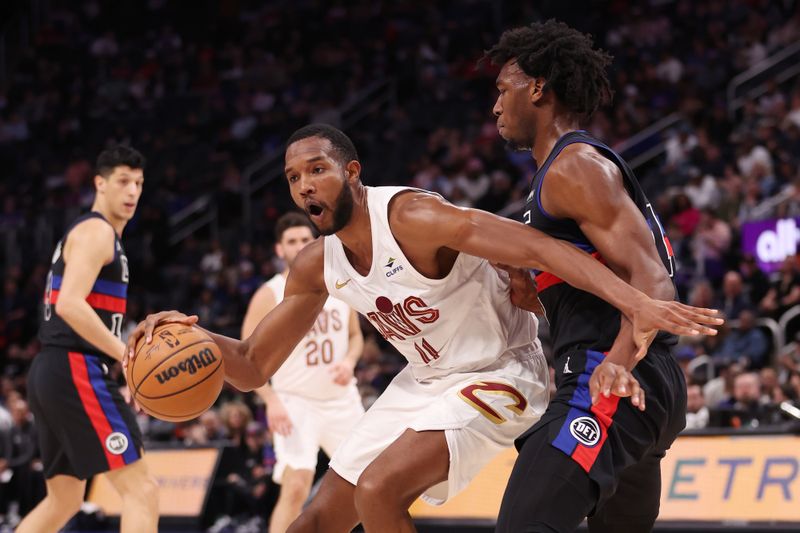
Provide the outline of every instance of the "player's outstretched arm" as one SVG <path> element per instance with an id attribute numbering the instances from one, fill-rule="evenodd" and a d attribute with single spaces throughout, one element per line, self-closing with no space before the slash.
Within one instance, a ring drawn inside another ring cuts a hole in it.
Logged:
<path id="1" fill-rule="evenodd" d="M 313 325 L 327 298 L 327 292 L 323 277 L 323 239 L 319 239 L 302 250 L 298 255 L 287 280 L 284 300 L 263 318 L 250 336 L 242 341 L 207 331 L 221 349 L 225 365 L 226 380 L 240 390 L 250 391 L 263 385 L 271 377 Z M 197 317 L 188 317 L 176 311 L 152 314 L 138 325 L 128 340 L 128 357 L 133 357 L 134 348 L 139 339 L 144 337 L 146 342 L 151 341 L 153 330 L 158 324 L 170 322 L 195 323 Z"/>
<path id="2" fill-rule="evenodd" d="M 657 250 L 651 229 L 630 196 L 624 184 L 622 174 L 616 165 L 591 148 L 581 145 L 572 145 L 566 149 L 550 168 L 541 189 L 541 200 L 548 213 L 555 217 L 574 220 L 611 270 L 624 281 L 652 298 L 672 301 L 675 297 L 674 286 Z M 617 338 L 606 359 L 632 369 L 644 354 L 636 348 L 644 344 L 649 344 L 654 332 L 638 331 L 631 321 L 623 319 Z M 668 248 L 665 240 L 660 246 Z"/>
<path id="3" fill-rule="evenodd" d="M 427 247 L 446 247 L 503 264 L 542 270 L 552 273 L 575 287 L 592 293 L 618 308 L 634 325 L 636 343 L 640 353 L 644 353 L 659 329 L 681 335 L 715 335 L 717 331 L 707 326 L 722 323 L 715 310 L 696 308 L 672 301 L 654 300 L 623 281 L 605 266 L 571 244 L 552 238 L 541 232 L 517 222 L 479 210 L 456 207 L 433 195 L 422 193 L 406 193 L 395 198 L 390 215 L 393 233 L 400 243 L 424 242 Z"/>

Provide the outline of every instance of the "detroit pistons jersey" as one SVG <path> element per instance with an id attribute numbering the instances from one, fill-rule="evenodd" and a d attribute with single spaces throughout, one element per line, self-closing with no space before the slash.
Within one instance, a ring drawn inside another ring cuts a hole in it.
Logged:
<path id="1" fill-rule="evenodd" d="M 589 349 L 603 352 L 610 349 L 619 330 L 620 314 L 616 308 L 591 294 L 573 287 L 551 273 L 535 272 L 540 299 L 547 313 L 555 356 L 574 349 Z M 533 178 L 524 213 L 525 223 L 555 238 L 567 241 L 601 261 L 601 256 L 573 219 L 555 218 L 543 208 L 541 200 L 541 188 L 551 165 L 565 147 L 576 143 L 590 144 L 619 168 L 627 191 L 649 226 L 657 250 L 665 270 L 670 277 L 674 276 L 675 266 L 672 249 L 659 220 L 632 171 L 624 160 L 610 148 L 584 131 L 574 131 L 564 135 L 556 144 Z M 672 344 L 677 340 L 674 336 L 661 332 L 655 341 Z"/>
<path id="2" fill-rule="evenodd" d="M 355 387 L 355 379 L 347 386 L 342 386 L 333 382 L 329 370 L 333 364 L 344 359 L 349 348 L 349 329 L 350 309 L 347 304 L 334 298 L 328 298 L 314 325 L 287 359 L 275 373 L 271 379 L 271 385 L 277 391 L 319 400 L 326 400 L 342 397 Z M 272 290 L 277 304 L 283 300 L 286 282 L 284 276 L 278 273 L 265 284 Z"/>
<path id="3" fill-rule="evenodd" d="M 324 279 L 330 294 L 343 300 L 369 320 L 386 340 L 390 342 L 408 361 L 415 379 L 422 380 L 458 372 L 471 372 L 487 367 L 505 355 L 520 357 L 542 352 L 537 335 L 538 323 L 534 315 L 513 306 L 510 301 L 508 279 L 500 274 L 484 259 L 460 253 L 448 274 L 442 279 L 430 279 L 418 272 L 406 257 L 394 237 L 389 224 L 388 206 L 392 196 L 409 189 L 400 187 L 366 187 L 372 239 L 372 262 L 370 271 L 364 277 L 357 272 L 346 257 L 343 243 L 334 235 L 324 237 Z"/>
<path id="4" fill-rule="evenodd" d="M 44 347 L 58 347 L 77 352 L 108 356 L 77 334 L 55 311 L 55 305 L 58 301 L 65 265 L 62 252 L 72 229 L 79 224 L 92 218 L 106 219 L 98 212 L 89 212 L 77 218 L 69 227 L 57 245 L 51 261 L 51 268 L 47 277 L 43 306 L 43 319 L 40 326 L 39 338 Z M 126 302 L 129 279 L 128 261 L 119 238 L 115 231 L 113 260 L 102 268 L 86 300 L 109 330 L 117 337 L 121 339 L 121 330 L 126 310 Z"/>

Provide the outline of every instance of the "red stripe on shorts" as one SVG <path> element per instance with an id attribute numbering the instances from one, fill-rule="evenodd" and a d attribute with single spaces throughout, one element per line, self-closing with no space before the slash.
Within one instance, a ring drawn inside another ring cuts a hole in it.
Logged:
<path id="1" fill-rule="evenodd" d="M 68 352 L 72 377 L 84 408 L 98 437 L 110 468 L 113 469 L 125 466 L 124 460 L 121 455 L 115 455 L 109 452 L 105 445 L 106 438 L 113 432 L 108 419 L 100 404 L 90 381 L 84 355 L 74 352 Z"/>

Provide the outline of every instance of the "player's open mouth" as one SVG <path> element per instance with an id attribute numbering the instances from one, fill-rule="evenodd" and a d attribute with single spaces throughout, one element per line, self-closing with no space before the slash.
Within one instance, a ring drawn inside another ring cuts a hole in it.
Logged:
<path id="1" fill-rule="evenodd" d="M 319 204 L 315 202 L 306 202 L 306 212 L 312 217 L 316 218 L 322 215 L 324 208 Z"/>
<path id="2" fill-rule="evenodd" d="M 133 209 L 137 206 L 136 205 L 135 203 L 124 203 L 124 205 L 126 208 Z"/>

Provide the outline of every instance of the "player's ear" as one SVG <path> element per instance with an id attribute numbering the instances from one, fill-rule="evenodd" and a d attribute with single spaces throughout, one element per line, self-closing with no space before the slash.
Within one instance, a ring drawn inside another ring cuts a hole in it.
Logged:
<path id="1" fill-rule="evenodd" d="M 99 192 L 104 191 L 105 186 L 107 182 L 107 179 L 101 175 L 97 173 L 94 177 L 94 183 L 96 191 Z"/>
<path id="2" fill-rule="evenodd" d="M 356 160 L 352 160 L 346 165 L 345 170 L 345 177 L 349 180 L 356 179 L 360 178 L 361 168 L 360 162 Z"/>
<path id="3" fill-rule="evenodd" d="M 547 83 L 545 79 L 541 77 L 531 79 L 529 86 L 529 92 L 531 103 L 536 104 L 543 96 Z"/>

